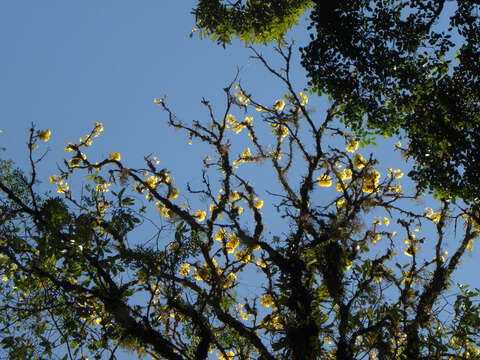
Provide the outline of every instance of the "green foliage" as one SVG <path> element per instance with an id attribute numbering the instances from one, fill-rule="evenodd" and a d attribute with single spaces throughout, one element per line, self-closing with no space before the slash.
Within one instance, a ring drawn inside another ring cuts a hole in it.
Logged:
<path id="1" fill-rule="evenodd" d="M 214 0 L 200 0 L 197 7 L 193 11 L 196 21 L 196 26 L 200 32 L 200 37 L 209 36 L 215 41 L 220 44 L 230 44 L 232 36 L 246 43 L 258 43 L 265 44 L 272 41 L 281 41 L 286 33 L 293 25 L 297 24 L 299 18 L 311 5 L 311 0 L 278 0 L 274 1 L 252 0 L 248 0 L 244 3 L 239 1 L 232 5 L 229 1 Z"/>

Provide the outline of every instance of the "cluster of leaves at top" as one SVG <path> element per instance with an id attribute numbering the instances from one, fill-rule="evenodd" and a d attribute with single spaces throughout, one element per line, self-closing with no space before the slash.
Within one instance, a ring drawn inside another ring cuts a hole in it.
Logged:
<path id="1" fill-rule="evenodd" d="M 310 6 L 310 43 L 302 49 L 302 63 L 308 74 L 312 91 L 328 95 L 341 104 L 343 121 L 364 139 L 367 134 L 399 135 L 409 138 L 409 154 L 417 161 L 409 175 L 416 180 L 420 188 L 433 190 L 441 198 L 461 198 L 468 202 L 479 198 L 480 180 L 480 66 L 480 6 L 477 1 L 415 0 L 382 0 L 294 1 L 286 0 L 238 2 L 226 4 L 221 0 L 199 1 L 194 13 L 200 30 L 212 35 L 218 42 L 229 43 L 232 36 L 245 41 L 265 43 L 272 40 L 282 40 L 287 29 L 298 20 L 299 15 Z M 263 12 L 249 11 L 262 2 L 263 8 L 272 10 L 267 17 Z"/>
<path id="2" fill-rule="evenodd" d="M 9 162 L 0 161 L 0 322 L 3 326 L 0 343 L 10 359 L 40 359 L 62 353 L 65 359 L 115 359 L 127 356 L 119 348 L 160 360 L 206 360 L 215 356 L 222 360 L 287 360 L 419 359 L 472 358 L 480 353 L 478 291 L 462 286 L 454 301 L 446 296 L 452 275 L 480 233 L 480 217 L 477 211 L 442 201 L 438 211 L 418 209 L 413 205 L 420 193 L 404 194 L 399 182 L 402 177 L 399 170 L 384 171 L 372 156 L 359 155 L 357 139 L 338 125 L 339 103 L 333 103 L 320 119 L 307 110 L 308 96 L 293 89 L 289 74 L 291 50 L 277 49 L 285 61 L 284 70 L 274 70 L 258 52 L 253 53 L 286 88 L 284 98 L 263 102 L 233 83 L 226 87 L 226 107 L 220 116 L 206 99 L 206 118 L 190 123 L 180 121 L 161 98 L 154 101 L 168 116 L 168 124 L 211 150 L 203 162 L 201 188 L 187 187 L 181 198 L 168 169 L 158 167 L 158 158 L 146 157 L 144 169 L 129 168 L 118 151 L 103 159 L 88 160 L 87 153 L 104 126 L 97 122 L 91 132 L 63 149 L 71 156 L 59 174 L 49 177 L 58 194 L 41 194 L 38 189 L 38 167 L 44 156 L 37 142 L 48 140 L 52 132 L 31 129 L 29 143 L 30 173 L 28 177 Z M 269 173 L 269 191 L 263 192 L 257 181 Z M 74 191 L 76 173 L 88 182 L 78 191 Z M 209 201 L 209 212 L 189 204 L 200 204 L 198 198 Z M 245 171 L 246 166 L 255 169 L 261 163 L 267 163 L 260 171 Z M 156 228 L 152 237 L 147 231 L 149 222 Z M 446 241 L 455 226 L 456 237 Z"/>

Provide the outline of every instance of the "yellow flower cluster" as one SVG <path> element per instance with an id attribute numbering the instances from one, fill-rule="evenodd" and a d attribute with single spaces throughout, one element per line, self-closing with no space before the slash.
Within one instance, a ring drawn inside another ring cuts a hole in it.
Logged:
<path id="1" fill-rule="evenodd" d="M 305 93 L 300 92 L 299 97 L 300 95 L 301 105 L 304 106 L 308 103 L 308 99 L 307 95 L 303 94 Z"/>
<path id="2" fill-rule="evenodd" d="M 68 192 L 69 188 L 68 183 L 66 182 L 61 178 L 57 175 L 51 175 L 53 176 L 49 177 L 49 183 L 53 183 L 57 185 L 57 193 L 64 193 Z"/>
<path id="3" fill-rule="evenodd" d="M 410 257 L 411 257 L 417 253 L 418 248 L 415 243 L 415 239 L 416 239 L 415 235 L 412 233 L 411 232 L 409 238 L 405 238 L 404 241 L 405 244 L 409 245 L 407 249 L 404 252 L 404 254 Z"/>
<path id="4" fill-rule="evenodd" d="M 289 132 L 287 126 L 275 123 L 271 123 L 270 126 L 274 128 L 271 133 L 274 135 L 279 136 L 281 140 L 288 136 Z"/>
<path id="5" fill-rule="evenodd" d="M 424 209 L 428 212 L 424 215 L 428 218 L 431 219 L 432 222 L 437 223 L 439 222 L 441 218 L 441 214 L 437 212 L 433 212 L 435 211 L 431 208 L 426 208 Z"/>
<path id="6" fill-rule="evenodd" d="M 278 99 L 277 101 L 276 99 L 273 109 L 276 111 L 282 111 L 284 109 L 285 105 L 285 101 L 282 99 Z"/>
<path id="7" fill-rule="evenodd" d="M 49 141 L 51 134 L 51 130 L 48 129 L 43 131 L 38 130 L 37 133 L 38 138 L 43 141 L 45 142 Z"/>
<path id="8" fill-rule="evenodd" d="M 368 193 L 374 193 L 378 192 L 379 188 L 378 185 L 381 174 L 376 170 L 374 170 L 367 174 L 367 175 L 364 179 L 362 190 L 363 192 Z"/>
<path id="9" fill-rule="evenodd" d="M 120 161 L 121 158 L 119 153 L 117 152 L 114 152 L 110 153 L 109 157 L 111 160 Z"/>
<path id="10" fill-rule="evenodd" d="M 253 205 L 256 209 L 260 210 L 263 206 L 264 202 L 257 197 L 254 199 L 254 203 Z"/>
<path id="11" fill-rule="evenodd" d="M 108 192 L 111 185 L 111 183 L 100 183 L 96 185 L 96 191 L 99 192 Z"/>
<path id="12" fill-rule="evenodd" d="M 190 264 L 186 263 L 187 264 L 182 265 L 180 269 L 179 274 L 183 276 L 187 276 L 189 274 L 190 270 Z"/>
<path id="13" fill-rule="evenodd" d="M 239 240 L 236 234 L 232 233 L 230 234 L 229 235 L 229 241 L 227 242 L 226 247 L 228 253 L 233 253 L 238 246 L 239 244 Z"/>
<path id="14" fill-rule="evenodd" d="M 196 220 L 200 222 L 204 221 L 206 216 L 206 212 L 201 210 L 197 210 L 195 216 Z"/>
<path id="15" fill-rule="evenodd" d="M 232 125 L 232 130 L 237 134 L 238 134 L 248 125 L 246 124 L 251 124 L 253 120 L 253 117 L 249 117 L 247 115 L 245 118 L 245 123 L 240 122 L 236 121 L 235 117 L 231 114 L 228 114 L 226 117 L 226 121 L 230 124 Z"/>
<path id="16" fill-rule="evenodd" d="M 367 163 L 366 161 L 361 154 L 355 154 L 353 163 L 356 169 L 362 169 Z"/>
<path id="17" fill-rule="evenodd" d="M 346 168 L 346 169 L 339 173 L 340 180 L 348 180 L 352 178 L 352 170 L 348 168 Z"/>
<path id="18" fill-rule="evenodd" d="M 244 251 L 239 251 L 235 253 L 235 256 L 237 260 L 243 263 L 247 263 L 251 261 L 252 259 L 252 257 L 251 252 L 250 254 L 248 250 L 242 250 Z"/>
<path id="19" fill-rule="evenodd" d="M 237 168 L 238 168 L 238 164 L 253 160 L 252 159 L 251 149 L 248 147 L 241 153 L 240 158 L 241 159 L 235 160 L 233 161 L 233 165 Z"/>
<path id="20" fill-rule="evenodd" d="M 332 180 L 330 176 L 331 175 L 325 174 L 317 178 L 317 183 L 318 181 L 319 186 L 326 187 L 330 187 L 332 184 Z"/>
<path id="21" fill-rule="evenodd" d="M 273 299 L 270 295 L 266 294 L 265 294 L 260 297 L 260 304 L 265 307 L 271 307 L 274 303 L 273 304 Z"/>
<path id="22" fill-rule="evenodd" d="M 158 211 L 160 211 L 161 216 L 165 218 L 169 218 L 170 216 L 170 210 L 163 204 L 161 204 L 158 200 L 155 204 L 156 207 Z"/>
<path id="23" fill-rule="evenodd" d="M 249 101 L 250 103 L 250 98 L 246 96 L 246 95 L 241 89 L 240 91 L 233 94 L 236 96 L 239 103 L 244 106 L 248 105 Z M 239 87 L 235 87 L 236 89 Z"/>
<path id="24" fill-rule="evenodd" d="M 386 175 L 389 177 L 393 177 L 395 179 L 400 179 L 402 178 L 404 174 L 402 173 L 400 169 L 395 169 L 389 168 L 389 173 Z"/>
<path id="25" fill-rule="evenodd" d="M 359 143 L 356 139 L 350 139 L 347 144 L 346 151 L 349 152 L 354 152 L 358 149 Z"/>

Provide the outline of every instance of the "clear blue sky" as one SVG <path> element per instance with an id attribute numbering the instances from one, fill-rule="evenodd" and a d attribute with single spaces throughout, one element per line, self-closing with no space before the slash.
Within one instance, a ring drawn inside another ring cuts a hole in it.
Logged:
<path id="1" fill-rule="evenodd" d="M 40 129 L 52 129 L 52 136 L 47 146 L 50 150 L 41 173 L 46 184 L 47 177 L 55 172 L 56 162 L 60 163 L 65 156 L 61 149 L 69 141 L 74 141 L 89 132 L 96 121 L 104 123 L 105 131 L 88 154 L 89 158 L 105 156 L 117 150 L 130 167 L 141 167 L 143 156 L 154 153 L 158 156 L 163 166 L 171 169 L 176 181 L 200 184 L 199 162 L 207 155 L 186 145 L 186 136 L 167 127 L 165 114 L 153 103 L 153 99 L 167 93 L 170 106 L 180 118 L 186 121 L 205 117 L 204 108 L 199 104 L 202 97 L 210 99 L 221 116 L 224 108 L 224 94 L 222 90 L 234 77 L 238 66 L 242 68 L 241 73 L 242 84 L 260 98 L 269 101 L 282 96 L 285 92 L 277 81 L 272 80 L 258 63 L 249 60 L 251 52 L 238 42 L 225 49 L 208 40 L 199 41 L 198 35 L 188 38 L 195 22 L 190 12 L 196 1 L 162 1 L 144 0 L 136 2 L 122 0 L 82 1 L 51 0 L 47 1 L 22 0 L 0 2 L 0 40 L 2 55 L 0 59 L 0 129 L 4 131 L 0 136 L 0 147 L 8 148 L 0 157 L 13 159 L 22 167 L 26 167 L 28 130 L 32 121 Z M 381 162 L 388 161 L 383 167 L 405 167 L 390 151 L 394 139 L 380 144 L 374 151 Z M 462 269 L 457 277 L 458 281 L 480 287 L 473 258 L 468 254 Z M 295 56 L 294 78 L 299 91 L 306 85 L 304 72 L 298 64 L 298 51 Z M 291 33 L 288 38 L 297 40 L 299 46 L 308 41 L 304 26 Z M 260 188 L 268 189 L 270 179 L 261 176 L 268 169 L 256 169 Z M 310 108 L 323 117 L 323 102 L 312 97 Z M 272 55 L 271 49 L 260 48 L 263 53 Z M 267 204 L 264 211 L 271 211 L 272 207 Z"/>

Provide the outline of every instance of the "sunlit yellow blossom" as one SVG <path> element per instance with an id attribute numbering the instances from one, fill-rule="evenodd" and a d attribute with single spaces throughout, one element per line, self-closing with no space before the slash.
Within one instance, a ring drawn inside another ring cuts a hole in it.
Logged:
<path id="1" fill-rule="evenodd" d="M 389 218 L 385 217 L 384 218 L 384 222 L 386 226 L 389 226 L 390 222 Z"/>
<path id="2" fill-rule="evenodd" d="M 233 233 L 229 235 L 229 240 L 226 245 L 227 252 L 229 253 L 233 253 L 238 246 L 239 244 L 239 240 L 235 233 Z"/>
<path id="3" fill-rule="evenodd" d="M 111 160 L 121 161 L 120 160 L 121 158 L 119 153 L 117 152 L 111 152 L 109 156 Z"/>
<path id="4" fill-rule="evenodd" d="M 230 198 L 232 201 L 236 201 L 240 199 L 240 195 L 239 195 L 238 191 L 235 190 L 235 191 L 230 194 Z"/>
<path id="5" fill-rule="evenodd" d="M 99 122 L 95 122 L 94 124 L 95 128 L 94 135 L 96 137 L 98 137 L 99 133 L 104 131 L 104 129 L 103 124 Z"/>
<path id="6" fill-rule="evenodd" d="M 388 177 L 392 177 L 396 179 L 400 179 L 402 178 L 404 174 L 402 173 L 400 169 L 395 169 L 389 168 L 389 170 Z"/>
<path id="7" fill-rule="evenodd" d="M 153 102 L 158 105 L 162 104 L 163 100 L 162 102 L 162 99 L 159 99 L 155 98 L 154 97 Z"/>
<path id="8" fill-rule="evenodd" d="M 432 222 L 437 223 L 439 222 L 441 218 L 441 214 L 437 212 L 434 212 L 432 208 L 426 208 L 424 209 L 428 212 L 425 215 L 426 217 L 431 219 Z"/>
<path id="9" fill-rule="evenodd" d="M 253 120 L 253 117 L 246 116 L 245 118 L 245 122 L 248 124 L 252 124 Z"/>
<path id="10" fill-rule="evenodd" d="M 172 188 L 169 194 L 168 199 L 171 200 L 172 200 L 177 198 L 179 194 L 179 190 L 177 188 L 173 187 Z"/>
<path id="11" fill-rule="evenodd" d="M 367 162 L 366 161 L 363 157 L 362 155 L 357 153 L 358 154 L 355 154 L 353 163 L 354 165 L 357 169 L 361 169 L 365 166 Z"/>
<path id="12" fill-rule="evenodd" d="M 264 258 L 260 258 L 257 262 L 256 265 L 262 268 L 266 268 L 267 265 L 266 264 L 264 260 L 262 259 Z"/>
<path id="13" fill-rule="evenodd" d="M 277 100 L 276 100 L 275 104 L 273 108 L 273 109 L 277 111 L 281 111 L 283 110 L 285 105 L 285 101 L 283 99 L 279 99 Z"/>
<path id="14" fill-rule="evenodd" d="M 256 107 L 256 111 L 260 111 L 259 112 L 263 111 L 262 107 L 259 105 Z"/>
<path id="15" fill-rule="evenodd" d="M 241 157 L 241 158 L 245 159 L 246 158 L 250 158 L 251 156 L 251 152 L 249 147 L 248 147 L 242 152 Z"/>
<path id="16" fill-rule="evenodd" d="M 347 188 L 346 187 L 346 185 L 342 183 L 337 183 L 336 186 L 336 190 L 339 192 L 343 192 L 343 187 Z"/>
<path id="17" fill-rule="evenodd" d="M 329 187 L 332 185 L 332 181 L 331 177 L 327 174 L 324 174 L 317 178 L 317 183 L 318 181 L 319 186 L 325 187 Z"/>
<path id="18" fill-rule="evenodd" d="M 230 114 L 227 114 L 225 119 L 226 119 L 227 122 L 231 124 L 234 124 L 236 121 L 234 115 Z"/>
<path id="19" fill-rule="evenodd" d="M 336 205 L 339 209 L 340 208 L 345 204 L 345 199 L 339 199 L 336 201 Z"/>
<path id="20" fill-rule="evenodd" d="M 247 251 L 249 250 L 242 250 L 244 251 L 239 251 L 235 253 L 235 256 L 237 260 L 243 263 L 247 263 L 252 259 L 252 255 Z"/>
<path id="21" fill-rule="evenodd" d="M 66 147 L 63 148 L 63 150 L 67 152 L 71 152 L 73 150 L 72 146 L 74 145 L 70 142 L 68 142 Z"/>
<path id="22" fill-rule="evenodd" d="M 45 142 L 49 141 L 51 135 L 51 131 L 49 129 L 42 131 L 38 130 L 37 133 L 38 136 L 40 140 L 43 140 Z"/>
<path id="23" fill-rule="evenodd" d="M 260 297 L 260 304 L 265 307 L 269 307 L 273 305 L 273 300 L 271 296 L 267 294 L 265 294 Z"/>
<path id="24" fill-rule="evenodd" d="M 412 245 L 408 247 L 404 252 L 404 254 L 410 257 L 412 257 L 415 253 L 416 255 L 417 250 L 417 246 L 416 245 Z"/>
<path id="25" fill-rule="evenodd" d="M 196 220 L 200 222 L 204 221 L 204 220 L 206 216 L 206 212 L 201 210 L 197 210 L 195 216 Z"/>
<path id="26" fill-rule="evenodd" d="M 2 276 L 2 281 L 5 282 L 9 281 L 9 278 L 7 276 L 3 275 Z"/>
<path id="27" fill-rule="evenodd" d="M 219 229 L 217 233 L 215 235 L 215 240 L 221 242 L 225 241 L 227 238 L 227 233 L 225 229 Z"/>
<path id="28" fill-rule="evenodd" d="M 301 105 L 303 106 L 307 104 L 308 103 L 308 99 L 307 95 L 303 94 L 305 93 L 300 92 L 299 97 L 300 95 Z"/>
<path id="29" fill-rule="evenodd" d="M 179 274 L 185 276 L 189 274 L 190 268 L 190 264 L 187 263 L 187 264 L 182 265 L 180 269 Z"/>
<path id="30" fill-rule="evenodd" d="M 381 241 L 381 235 L 379 234 L 377 234 L 373 237 L 372 242 L 373 244 L 377 243 L 380 239 Z"/>
<path id="31" fill-rule="evenodd" d="M 470 251 L 474 250 L 473 249 L 473 240 L 470 240 L 467 245 L 467 249 Z"/>
<path id="32" fill-rule="evenodd" d="M 169 218 L 170 216 L 170 212 L 169 214 L 170 210 L 164 205 L 160 208 L 160 212 L 161 216 L 165 218 Z"/>
<path id="33" fill-rule="evenodd" d="M 340 174 L 340 179 L 343 180 L 348 180 L 352 178 L 352 170 L 348 168 L 345 168 Z"/>
<path id="34" fill-rule="evenodd" d="M 358 148 L 359 144 L 357 140 L 353 139 L 350 139 L 347 144 L 346 151 L 351 152 L 355 152 Z"/>
<path id="35" fill-rule="evenodd" d="M 157 176 L 152 175 L 147 179 L 145 181 L 150 187 L 154 189 L 156 188 L 158 183 L 159 183 L 159 178 L 155 177 Z"/>
<path id="36" fill-rule="evenodd" d="M 254 201 L 254 206 L 256 209 L 260 209 L 262 208 L 264 203 L 263 200 L 261 200 L 257 198 L 255 198 Z"/>

